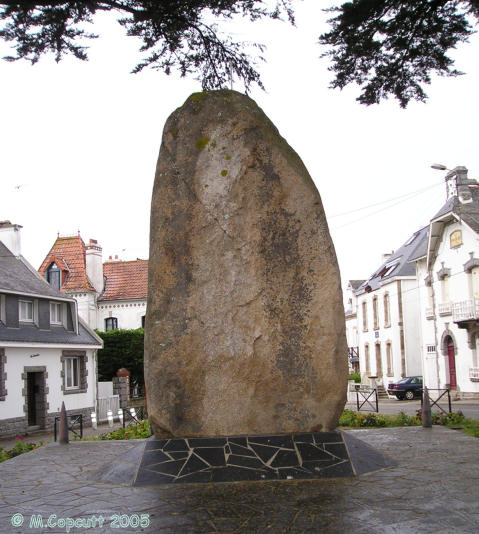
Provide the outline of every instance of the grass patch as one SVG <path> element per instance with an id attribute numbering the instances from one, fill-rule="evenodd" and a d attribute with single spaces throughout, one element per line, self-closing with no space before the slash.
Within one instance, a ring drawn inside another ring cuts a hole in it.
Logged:
<path id="1" fill-rule="evenodd" d="M 345 409 L 339 419 L 339 426 L 346 428 L 379 428 L 405 426 L 417 426 L 421 424 L 421 418 L 417 416 L 409 416 L 402 412 L 398 414 L 384 414 L 357 412 Z"/>
<path id="2" fill-rule="evenodd" d="M 422 422 L 420 409 L 415 416 L 410 416 L 401 411 L 399 414 L 379 414 L 371 412 L 358 412 L 346 409 L 340 417 L 339 422 L 340 427 L 347 429 L 362 428 L 379 428 L 390 427 L 413 426 L 421 426 Z M 436 425 L 440 425 L 459 430 L 470 436 L 479 437 L 479 420 L 466 418 L 460 410 L 458 412 L 452 413 L 447 413 L 441 412 L 432 414 L 432 423 Z"/>

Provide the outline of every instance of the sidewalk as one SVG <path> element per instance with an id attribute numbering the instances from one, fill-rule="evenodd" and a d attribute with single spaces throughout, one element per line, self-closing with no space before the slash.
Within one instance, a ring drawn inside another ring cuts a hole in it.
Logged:
<path id="1" fill-rule="evenodd" d="M 51 444 L 0 464 L 0 533 L 66 533 L 65 518 L 73 518 L 85 521 L 95 515 L 95 527 L 74 528 L 71 532 L 111 533 L 119 530 L 124 533 L 138 532 L 170 534 L 193 533 L 285 533 L 422 534 L 478 533 L 479 529 L 479 439 L 439 426 L 429 429 L 413 427 L 347 431 L 397 461 L 399 465 L 352 478 L 321 480 L 166 485 L 149 487 L 135 487 L 99 482 L 94 479 L 94 473 L 115 458 L 119 458 L 138 445 L 138 441 L 73 442 L 66 446 Z M 35 528 L 35 521 L 41 520 L 45 523 L 51 517 L 57 528 Z M 105 521 L 99 526 L 100 515 Z"/>

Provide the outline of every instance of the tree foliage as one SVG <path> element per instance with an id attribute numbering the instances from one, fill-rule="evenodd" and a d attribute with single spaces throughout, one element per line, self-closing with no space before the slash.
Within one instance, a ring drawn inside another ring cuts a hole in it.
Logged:
<path id="1" fill-rule="evenodd" d="M 351 83 L 362 85 L 362 92 L 358 99 L 362 104 L 375 104 L 392 93 L 404 108 L 411 99 L 423 101 L 427 98 L 422 85 L 431 83 L 431 73 L 450 76 L 456 76 L 462 73 L 453 68 L 453 60 L 446 54 L 460 42 L 466 41 L 473 31 L 471 20 L 479 18 L 479 0 L 354 0 L 326 11 L 338 14 L 329 20 L 332 30 L 320 37 L 320 43 L 331 48 L 322 55 L 331 57 L 332 63 L 331 70 L 337 74 L 331 87 L 342 88 Z"/>
<path id="2" fill-rule="evenodd" d="M 98 367 L 99 379 L 109 381 L 116 376 L 117 369 L 124 368 L 131 372 L 130 379 L 130 383 L 135 384 L 142 388 L 144 383 L 143 357 L 144 349 L 144 330 L 142 328 L 131 330 L 113 330 L 105 332 L 97 332 L 104 342 L 104 348 L 98 351 Z"/>
<path id="3" fill-rule="evenodd" d="M 231 18 L 236 15 L 242 15 L 253 21 L 266 17 L 277 19 L 286 14 L 293 22 L 290 0 L 276 0 L 275 6 L 269 9 L 262 0 L 126 0 L 70 1 L 53 0 L 47 1 L 1 2 L 0 20 L 3 24 L 0 28 L 0 38 L 12 43 L 17 55 L 4 58 L 8 60 L 26 59 L 35 64 L 44 53 L 54 53 L 57 62 L 66 54 L 71 54 L 84 61 L 87 57 L 85 41 L 99 36 L 85 30 L 86 24 L 92 23 L 95 15 L 101 12 L 114 11 L 120 14 L 119 22 L 126 30 L 127 35 L 137 37 L 143 42 L 140 50 L 144 56 L 132 71 L 136 73 L 148 66 L 169 73 L 176 68 L 182 76 L 194 73 L 201 82 L 204 90 L 224 87 L 233 76 L 242 81 L 247 91 L 252 82 L 262 87 L 261 80 L 252 60 L 244 50 L 248 43 L 237 42 L 219 32 L 218 25 L 206 22 L 215 18 Z M 263 45 L 252 43 L 259 51 L 258 59 L 262 60 Z"/>
<path id="4" fill-rule="evenodd" d="M 214 21 L 241 16 L 253 21 L 265 18 L 279 19 L 283 17 L 294 23 L 292 4 L 300 0 L 132 0 L 42 1 L 4 2 L 0 1 L 0 38 L 12 44 L 16 54 L 5 58 L 9 60 L 26 59 L 34 63 L 44 54 L 53 53 L 59 62 L 66 53 L 83 60 L 87 59 L 87 41 L 98 36 L 85 30 L 98 13 L 113 11 L 120 15 L 118 21 L 126 30 L 126 34 L 141 39 L 141 59 L 132 72 L 138 72 L 147 67 L 162 70 L 168 74 L 176 69 L 182 76 L 193 75 L 200 80 L 204 90 L 226 87 L 231 79 L 241 80 L 247 92 L 252 84 L 262 85 L 255 63 L 262 59 L 263 45 L 259 43 L 243 43 L 221 33 Z M 462 74 L 453 67 L 453 60 L 447 55 L 459 42 L 467 41 L 479 19 L 479 0 L 352 0 L 324 10 L 333 15 L 329 20 L 330 31 L 320 36 L 318 41 L 326 50 L 323 54 L 331 59 L 330 70 L 336 74 L 331 87 L 341 89 L 351 83 L 359 84 L 362 91 L 358 99 L 362 104 L 371 105 L 392 94 L 404 108 L 411 99 L 425 101 L 424 85 L 430 83 L 432 74 L 455 76 Z M 257 48 L 252 58 L 247 50 L 250 45 Z"/>

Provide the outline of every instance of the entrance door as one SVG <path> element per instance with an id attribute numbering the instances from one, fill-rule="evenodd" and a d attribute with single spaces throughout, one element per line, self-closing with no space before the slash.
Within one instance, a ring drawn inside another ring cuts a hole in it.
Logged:
<path id="1" fill-rule="evenodd" d="M 448 342 L 447 346 L 448 354 L 449 378 L 450 390 L 456 390 L 457 386 L 456 374 L 455 357 L 455 352 L 454 345 L 451 338 L 448 338 Z"/>
<path id="2" fill-rule="evenodd" d="M 27 388 L 28 426 L 43 426 L 43 413 L 44 409 L 43 402 L 43 372 L 27 372 Z"/>

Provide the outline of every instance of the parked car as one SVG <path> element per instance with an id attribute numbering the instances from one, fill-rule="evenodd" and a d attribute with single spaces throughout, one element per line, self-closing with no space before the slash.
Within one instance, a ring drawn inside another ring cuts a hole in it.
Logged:
<path id="1" fill-rule="evenodd" d="M 403 399 L 411 400 L 417 397 L 422 397 L 423 380 L 423 376 L 413 376 L 411 377 L 407 377 L 401 380 L 396 383 L 390 383 L 388 386 L 388 394 L 396 396 L 398 400 L 405 400 Z"/>

